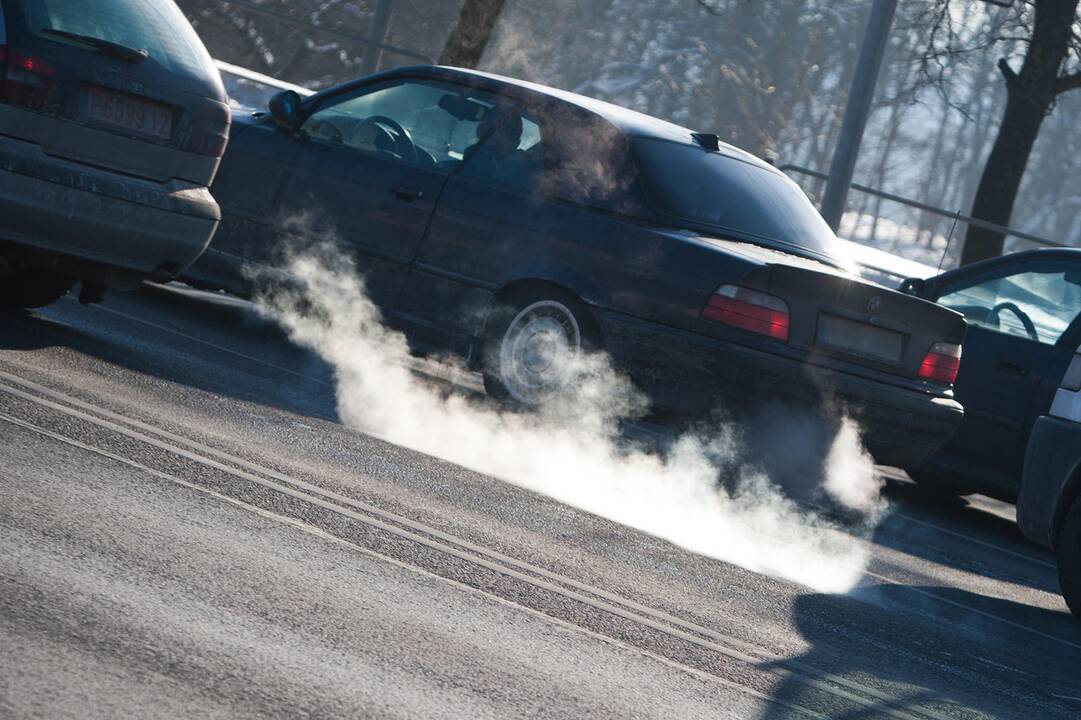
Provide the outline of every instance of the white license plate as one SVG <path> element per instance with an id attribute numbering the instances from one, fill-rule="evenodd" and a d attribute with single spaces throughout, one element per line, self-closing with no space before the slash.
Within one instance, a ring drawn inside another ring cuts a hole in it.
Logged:
<path id="1" fill-rule="evenodd" d="M 173 114 L 170 106 L 129 95 L 95 87 L 84 89 L 84 105 L 86 118 L 102 124 L 126 130 L 138 134 L 165 140 L 171 139 L 172 133 Z"/>

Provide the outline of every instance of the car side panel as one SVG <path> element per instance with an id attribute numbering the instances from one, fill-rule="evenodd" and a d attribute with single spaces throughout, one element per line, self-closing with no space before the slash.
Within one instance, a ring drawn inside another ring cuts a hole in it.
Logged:
<path id="1" fill-rule="evenodd" d="M 734 271 L 741 274 L 754 265 L 732 259 L 733 270 L 725 272 L 718 268 L 726 257 L 715 252 L 700 252 L 701 258 L 696 264 L 679 242 L 589 208 L 500 189 L 469 178 L 453 176 L 446 186 L 396 311 L 422 322 L 428 334 L 448 337 L 479 334 L 487 311 L 482 290 L 489 294 L 518 280 L 541 279 L 564 286 L 588 304 L 667 324 L 684 324 L 694 319 L 709 294 Z"/>

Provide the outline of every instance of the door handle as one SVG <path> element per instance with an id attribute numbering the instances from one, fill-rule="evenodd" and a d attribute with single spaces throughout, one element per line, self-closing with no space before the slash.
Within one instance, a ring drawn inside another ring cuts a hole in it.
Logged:
<path id="1" fill-rule="evenodd" d="M 398 197 L 404 200 L 411 201 L 421 199 L 425 196 L 423 190 L 404 186 L 395 186 L 393 189 L 393 193 Z"/>
<path id="2" fill-rule="evenodd" d="M 1026 376 L 1029 372 L 1029 366 L 1023 365 L 1005 360 L 1000 360 L 998 364 L 998 369 L 1011 374 L 1022 376 Z"/>

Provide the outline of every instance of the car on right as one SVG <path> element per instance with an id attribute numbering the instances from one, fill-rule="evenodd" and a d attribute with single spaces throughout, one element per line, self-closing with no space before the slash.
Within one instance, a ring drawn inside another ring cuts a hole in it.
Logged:
<path id="1" fill-rule="evenodd" d="M 901 290 L 961 313 L 969 325 L 954 387 L 955 396 L 965 409 L 965 416 L 953 437 L 919 465 L 905 468 L 914 480 L 932 490 L 961 495 L 978 492 L 1013 503 L 1018 499 L 1026 451 L 1031 445 L 1030 437 L 1042 417 L 1049 415 L 1081 341 L 1081 249 L 1056 248 L 1014 253 L 963 267 L 926 280 L 909 278 L 902 285 Z"/>
<path id="2" fill-rule="evenodd" d="M 1075 350 L 1072 361 L 1055 394 L 1049 411 L 1036 420 L 1028 442 L 1020 494 L 1017 506 L 1017 521 L 1024 535 L 1032 541 L 1057 552 L 1059 581 L 1063 596 L 1074 615 L 1081 618 L 1081 346 Z"/>

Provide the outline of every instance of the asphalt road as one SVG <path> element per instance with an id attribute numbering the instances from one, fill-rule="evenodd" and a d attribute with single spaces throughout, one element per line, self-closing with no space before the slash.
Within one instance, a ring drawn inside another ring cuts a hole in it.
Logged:
<path id="1" fill-rule="evenodd" d="M 1058 597 L 1052 556 L 1022 540 L 1012 522 L 1012 507 L 980 498 L 937 504 L 885 469 L 892 510 L 866 543 L 873 556 L 857 589 L 843 595 L 824 594 L 699 555 L 515 486 L 346 428 L 337 422 L 331 372 L 319 359 L 291 345 L 238 301 L 175 288 L 111 295 L 101 306 L 83 307 L 70 298 L 42 311 L 0 317 L 0 717 L 166 717 L 187 716 L 392 717 L 1075 718 L 1081 716 L 1081 631 Z"/>

